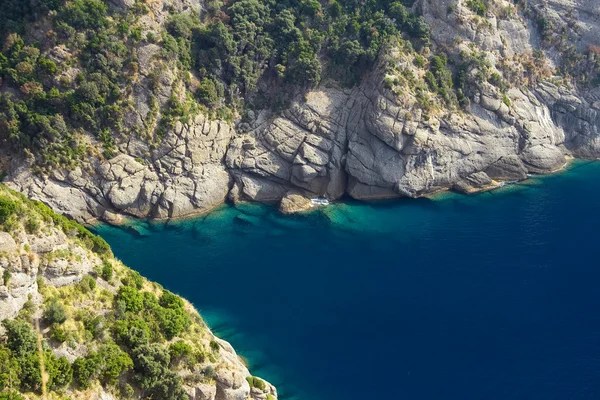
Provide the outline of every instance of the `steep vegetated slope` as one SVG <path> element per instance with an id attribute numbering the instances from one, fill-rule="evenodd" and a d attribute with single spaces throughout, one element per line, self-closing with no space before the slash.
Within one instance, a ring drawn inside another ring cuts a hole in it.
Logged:
<path id="1" fill-rule="evenodd" d="M 0 345 L 0 399 L 98 399 L 247 400 L 276 400 L 276 390 L 262 379 L 251 376 L 230 345 L 214 336 L 191 305 L 176 295 L 145 279 L 114 258 L 106 242 L 72 221 L 55 213 L 41 203 L 31 201 L 0 184 L 0 270 L 3 275 L 0 284 L 0 316 L 2 323 Z"/>
<path id="2" fill-rule="evenodd" d="M 471 192 L 526 178 L 529 173 L 547 173 L 561 168 L 569 156 L 596 158 L 600 155 L 599 127 L 600 93 L 600 11 L 593 1 L 491 0 L 376 0 L 366 2 L 301 0 L 276 1 L 118 0 L 28 0 L 29 11 L 20 2 L 8 1 L 2 23 L 0 130 L 9 185 L 83 222 L 98 217 L 117 222 L 119 214 L 158 218 L 178 217 L 208 210 L 227 199 L 278 202 L 286 212 L 304 208 L 311 196 L 341 197 L 345 194 L 360 199 L 418 196 L 449 189 Z"/>

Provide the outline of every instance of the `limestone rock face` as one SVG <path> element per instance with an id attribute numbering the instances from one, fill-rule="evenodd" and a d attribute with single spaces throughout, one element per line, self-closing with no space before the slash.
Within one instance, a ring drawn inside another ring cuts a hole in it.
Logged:
<path id="1" fill-rule="evenodd" d="M 34 199 L 42 200 L 58 211 L 82 222 L 105 216 L 108 222 L 112 222 L 119 217 L 114 212 L 142 218 L 149 217 L 162 219 L 189 215 L 206 211 L 222 203 L 228 194 L 231 179 L 223 162 L 228 144 L 234 133 L 230 126 L 224 122 L 210 121 L 198 115 L 195 120 L 185 124 L 177 123 L 173 129 L 169 130 L 158 148 L 151 151 L 143 144 L 133 139 L 122 149 L 123 153 L 103 162 L 94 159 L 91 171 L 79 168 L 66 172 L 59 171 L 48 177 L 42 177 L 31 174 L 27 165 L 20 165 L 14 168 L 14 176 L 9 185 Z"/>
<path id="2" fill-rule="evenodd" d="M 598 39 L 600 36 L 600 6 L 598 2 L 594 0 L 532 0 L 531 2 L 537 11 L 542 13 L 553 25 L 557 31 L 566 33 L 570 41 L 580 49 L 584 49 L 591 44 L 596 46 L 600 43 Z"/>
<path id="3" fill-rule="evenodd" d="M 3 276 L 5 271 L 10 272 L 10 279 L 5 283 L 0 282 L 0 319 L 13 318 L 23 306 L 30 295 L 34 299 L 39 298 L 37 287 L 37 276 L 43 276 L 50 285 L 61 286 L 78 282 L 82 276 L 90 272 L 99 261 L 79 246 L 68 241 L 64 233 L 57 229 L 53 228 L 42 234 L 34 235 L 22 233 L 14 239 L 9 233 L 0 232 L 0 272 Z M 28 253 L 25 248 L 30 249 Z"/>
<path id="4" fill-rule="evenodd" d="M 251 200 L 272 202 L 279 196 L 282 210 L 295 210 L 297 197 L 288 194 L 300 189 L 311 195 L 339 198 L 341 186 L 346 193 L 359 200 L 405 196 L 416 197 L 451 188 L 465 192 L 488 189 L 503 181 L 518 181 L 526 179 L 529 173 L 548 173 L 560 169 L 566 162 L 566 155 L 595 158 L 600 156 L 598 145 L 600 136 L 597 101 L 598 93 L 581 93 L 548 80 L 513 86 L 504 93 L 486 81 L 474 87 L 469 112 L 449 112 L 444 115 L 425 115 L 415 95 L 397 95 L 386 84 L 389 68 L 409 70 L 418 75 L 412 60 L 392 49 L 380 57 L 380 65 L 355 89 L 320 88 L 311 92 L 285 112 L 266 119 L 233 141 L 227 156 L 227 163 L 241 195 Z M 480 19 L 463 4 L 453 4 L 455 11 L 449 12 L 449 3 L 441 0 L 424 0 L 417 3 L 432 30 L 432 40 L 439 46 L 444 46 L 450 57 L 458 57 L 470 45 L 490 60 L 491 65 L 534 52 L 541 40 L 529 21 L 516 14 L 500 15 L 499 9 L 508 5 L 500 1 L 491 2 L 491 10 L 485 18 L 491 23 L 483 30 Z M 321 145 L 315 146 L 314 139 Z"/>
<path id="5" fill-rule="evenodd" d="M 181 217 L 207 211 L 229 198 L 235 202 L 244 200 L 278 204 L 283 212 L 305 211 L 309 197 L 340 198 L 345 195 L 364 200 L 399 197 L 417 197 L 448 189 L 468 192 L 488 189 L 504 181 L 521 181 L 529 175 L 558 171 L 570 157 L 600 158 L 600 87 L 577 88 L 555 75 L 564 55 L 558 48 L 545 50 L 537 61 L 543 41 L 535 25 L 538 17 L 546 18 L 562 35 L 564 43 L 580 50 L 600 44 L 600 12 L 595 0 L 530 0 L 527 14 L 507 0 L 488 0 L 485 16 L 478 16 L 461 0 L 417 0 L 414 6 L 431 28 L 432 53 L 445 52 L 455 70 L 462 63 L 464 53 L 478 59 L 481 65 L 466 71 L 464 93 L 469 105 L 460 109 L 442 102 L 428 108 L 410 84 L 399 91 L 394 82 L 411 75 L 421 80 L 426 70 L 417 68 L 414 57 L 395 44 L 383 49 L 375 66 L 355 89 L 343 88 L 329 80 L 304 94 L 283 111 L 249 110 L 244 120 L 234 124 L 197 115 L 185 124 L 178 122 L 158 143 L 151 146 L 139 135 L 129 133 L 152 131 L 153 112 L 149 95 L 150 84 L 157 88 L 156 102 L 162 107 L 172 95 L 183 99 L 175 67 L 164 68 L 157 76 L 157 44 L 143 44 L 137 50 L 140 78 L 133 84 L 131 95 L 132 108 L 127 111 L 118 155 L 109 160 L 91 159 L 86 165 L 71 171 L 57 171 L 46 177 L 32 175 L 28 164 L 16 161 L 9 171 L 8 184 L 32 198 L 42 200 L 58 211 L 83 222 L 99 218 L 118 224 L 120 214 L 161 219 Z M 152 18 L 140 22 L 146 31 L 163 23 L 169 12 L 189 12 L 202 6 L 197 0 L 170 0 L 149 4 Z M 480 68 L 488 68 L 505 86 L 480 78 Z M 56 47 L 48 55 L 58 63 L 67 57 L 65 49 Z M 129 0 L 112 0 L 116 7 L 130 7 Z"/>
<path id="6" fill-rule="evenodd" d="M 191 400 L 215 400 L 216 393 L 217 389 L 215 385 L 202 384 L 198 384 L 193 388 L 193 392 L 191 394 Z"/>
<path id="7" fill-rule="evenodd" d="M 9 234 L 5 232 L 0 232 L 0 252 L 11 252 L 17 249 L 17 247 L 16 243 L 10 234 Z"/>
<path id="8" fill-rule="evenodd" d="M 281 115 L 271 117 L 258 124 L 248 133 L 236 136 L 230 146 L 227 156 L 226 163 L 243 195 L 251 200 L 270 202 L 278 201 L 293 187 L 315 196 L 320 195 L 338 199 L 344 192 L 346 176 L 343 163 L 343 157 L 347 147 L 345 127 L 351 110 L 343 104 L 350 99 L 343 92 L 333 89 L 324 89 L 308 93 L 306 103 L 297 103 Z"/>

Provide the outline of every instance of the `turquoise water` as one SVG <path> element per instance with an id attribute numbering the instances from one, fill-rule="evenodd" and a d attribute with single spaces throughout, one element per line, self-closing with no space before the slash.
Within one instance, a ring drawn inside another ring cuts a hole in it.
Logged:
<path id="1" fill-rule="evenodd" d="M 238 351 L 250 360 L 252 371 L 276 384 L 283 400 L 448 399 L 600 399 L 600 234 L 600 163 L 578 162 L 565 172 L 473 196 L 445 194 L 432 199 L 404 200 L 368 204 L 352 202 L 331 205 L 322 211 L 306 215 L 289 217 L 280 215 L 275 209 L 261 205 L 225 206 L 199 219 L 165 224 L 136 223 L 136 231 L 100 225 L 97 229 L 125 263 L 193 302 L 217 334 L 231 342 Z"/>

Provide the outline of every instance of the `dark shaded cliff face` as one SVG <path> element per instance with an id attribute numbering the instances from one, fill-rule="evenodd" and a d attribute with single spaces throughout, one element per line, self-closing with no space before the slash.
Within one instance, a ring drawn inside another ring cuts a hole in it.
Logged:
<path id="1" fill-rule="evenodd" d="M 283 211 L 294 211 L 308 206 L 304 198 L 322 196 L 335 199 L 347 194 L 358 199 L 414 197 L 449 189 L 470 192 L 492 188 L 501 182 L 524 180 L 528 173 L 546 173 L 562 168 L 567 157 L 599 157 L 600 90 L 598 86 L 597 6 L 583 0 L 571 4 L 552 2 L 454 1 L 422 0 L 410 6 L 381 3 L 385 24 L 378 26 L 375 18 L 356 21 L 374 29 L 386 40 L 375 40 L 374 33 L 352 39 L 352 30 L 323 39 L 321 50 L 313 55 L 321 67 L 320 82 L 306 74 L 298 81 L 285 74 L 291 69 L 298 72 L 298 57 L 277 58 L 254 65 L 255 85 L 236 86 L 229 64 L 248 56 L 247 49 L 236 45 L 245 3 L 217 13 L 212 4 L 174 2 L 161 7 L 155 4 L 141 8 L 127 2 L 111 5 L 114 15 L 129 15 L 138 30 L 123 39 L 135 65 L 115 104 L 121 123 L 97 133 L 84 123 L 74 139 L 86 152 L 86 156 L 74 156 L 68 167 L 39 168 L 39 154 L 25 151 L 10 164 L 9 184 L 31 197 L 43 200 L 61 212 L 84 221 L 99 217 L 115 222 L 120 214 L 157 218 L 179 217 L 209 210 L 227 199 L 277 203 L 284 198 Z M 54 60 L 64 74 L 85 72 L 83 65 L 61 66 L 59 54 L 70 54 L 69 46 L 41 48 L 42 57 Z M 357 63 L 344 73 L 335 61 L 344 42 L 356 39 Z M 197 45 L 194 60 L 186 63 L 168 54 L 170 36 L 176 43 Z M 254 33 L 253 40 L 266 40 L 265 48 L 273 49 L 268 12 L 264 29 Z M 310 17 L 290 16 L 287 30 L 305 35 L 295 24 L 303 17 L 315 31 L 317 13 Z M 218 30 L 228 25 L 233 37 L 221 47 L 206 38 L 228 38 Z M 375 46 L 376 56 L 369 64 L 362 46 Z M 340 73 L 361 75 L 352 87 Z M 89 94 L 75 78 L 74 94 Z M 335 10 L 328 8 L 321 18 L 327 23 Z M 14 91 L 9 81 L 3 84 L 3 92 Z M 207 56 L 225 69 L 206 64 Z M 239 58 L 223 58 L 229 50 Z M 222 119 L 229 112 L 234 122 Z"/>

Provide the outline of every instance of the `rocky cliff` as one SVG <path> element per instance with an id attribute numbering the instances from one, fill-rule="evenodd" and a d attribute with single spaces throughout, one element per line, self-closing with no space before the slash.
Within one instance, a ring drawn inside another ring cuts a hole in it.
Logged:
<path id="1" fill-rule="evenodd" d="M 600 11 L 594 1 L 580 0 L 565 2 L 487 0 L 479 10 L 470 1 L 442 0 L 419 0 L 412 9 L 424 17 L 431 30 L 431 47 L 419 54 L 403 39 L 389 41 L 381 52 L 375 67 L 354 88 L 344 88 L 330 79 L 303 94 L 282 111 L 252 109 L 235 124 L 209 118 L 201 111 L 185 123 L 177 122 L 158 145 L 149 145 L 142 139 L 130 136 L 117 141 L 118 154 L 110 159 L 92 158 L 74 169 L 56 170 L 47 175 L 33 174 L 29 165 L 20 159 L 12 161 L 7 184 L 32 198 L 42 200 L 58 211 L 85 222 L 99 217 L 111 222 L 118 222 L 118 214 L 155 218 L 180 217 L 209 210 L 227 199 L 280 203 L 285 212 L 306 208 L 306 198 L 321 196 L 336 200 L 345 195 L 364 200 L 399 197 L 419 197 L 442 190 L 469 192 L 489 189 L 505 181 L 521 181 L 529 174 L 547 173 L 559 170 L 569 157 L 599 158 L 600 154 L 600 88 L 594 78 L 600 55 L 598 39 Z M 142 79 L 132 92 L 133 105 L 128 122 L 130 126 L 144 127 L 151 108 Z M 161 80 L 166 97 L 178 87 L 168 70 Z M 459 97 L 458 101 L 444 89 L 452 74 Z M 442 53 L 446 70 L 441 70 L 433 56 Z M 140 71 L 152 69 L 155 62 L 140 62 Z M 139 55 L 152 53 L 151 44 L 137 50 Z M 160 10 L 154 10 L 153 23 L 160 23 Z"/>
<path id="2" fill-rule="evenodd" d="M 277 395 L 274 387 L 259 378 L 253 377 L 229 343 L 215 337 L 191 305 L 130 270 L 112 256 L 107 245 L 80 226 L 55 214 L 42 204 L 35 204 L 0 185 L 0 269 L 3 279 L 0 289 L 0 319 L 20 323 L 21 332 L 35 331 L 38 321 L 49 376 L 44 383 L 53 397 L 56 392 L 74 399 L 104 399 L 149 398 L 203 400 L 275 400 Z M 23 392 L 27 398 L 37 398 L 42 391 L 39 359 L 31 365 L 11 347 L 13 331 L 5 321 L 2 336 L 8 335 L 8 351 L 4 340 L 0 345 L 3 357 L 1 389 L 15 389 Z M 152 370 L 144 362 L 149 360 L 140 356 L 143 348 L 150 348 L 166 357 L 166 365 L 161 367 L 157 358 Z M 97 360 L 108 349 L 112 349 L 112 361 L 125 360 L 107 380 L 108 366 Z M 168 392 L 163 395 L 156 383 L 165 381 Z M 136 307 L 134 315 L 129 308 L 143 297 Z M 57 372 L 51 365 L 60 364 L 65 366 Z M 24 349 L 28 342 L 21 340 L 17 346 Z M 17 375 L 12 381 L 3 378 L 13 373 Z M 114 339 L 123 350 L 115 350 Z M 178 321 L 184 322 L 178 329 Z"/>

